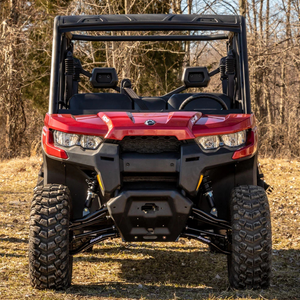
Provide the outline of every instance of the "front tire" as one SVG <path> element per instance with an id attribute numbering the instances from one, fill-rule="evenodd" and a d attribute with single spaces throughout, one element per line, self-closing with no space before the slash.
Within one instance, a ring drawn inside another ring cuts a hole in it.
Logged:
<path id="1" fill-rule="evenodd" d="M 271 239 L 271 226 L 269 206 L 267 196 L 263 188 L 256 186 L 240 186 L 233 189 L 230 202 L 232 231 L 232 254 L 228 256 L 228 271 L 230 286 L 237 289 L 257 289 L 266 288 L 270 285 L 271 265 L 272 248 Z"/>
<path id="2" fill-rule="evenodd" d="M 69 255 L 69 232 L 70 204 L 71 202 L 69 189 L 65 186 L 56 184 L 48 184 L 44 186 L 37 186 L 35 189 L 31 207 L 30 222 L 29 251 L 29 263 L 30 281 L 32 286 L 39 289 L 44 289 L 48 288 L 59 289 L 67 288 L 71 284 L 72 272 L 72 256 Z"/>

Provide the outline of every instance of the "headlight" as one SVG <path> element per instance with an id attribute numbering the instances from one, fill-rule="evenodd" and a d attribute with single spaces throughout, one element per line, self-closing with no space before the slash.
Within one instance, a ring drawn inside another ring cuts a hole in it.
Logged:
<path id="1" fill-rule="evenodd" d="M 225 145 L 229 147 L 236 147 L 244 145 L 246 140 L 246 133 L 245 131 L 241 131 L 236 133 L 231 134 L 223 135 L 221 137 Z"/>
<path id="2" fill-rule="evenodd" d="M 87 136 L 83 135 L 80 140 L 80 143 L 81 147 L 89 149 L 95 149 L 99 146 L 103 139 L 97 136 Z"/>
<path id="3" fill-rule="evenodd" d="M 97 136 L 80 135 L 61 132 L 59 131 L 54 131 L 54 143 L 61 146 L 68 147 L 74 146 L 78 145 L 82 147 L 82 148 L 95 150 L 101 143 L 103 139 L 101 137 Z"/>
<path id="4" fill-rule="evenodd" d="M 218 149 L 217 148 L 219 147 L 220 143 L 220 141 L 219 136 L 204 136 L 206 137 L 201 137 L 196 139 L 201 146 L 206 150 Z"/>
<path id="5" fill-rule="evenodd" d="M 75 134 L 70 134 L 58 131 L 54 131 L 54 140 L 55 144 L 62 145 L 60 146 L 70 147 L 78 144 L 79 139 L 79 135 Z"/>
<path id="6" fill-rule="evenodd" d="M 209 136 L 205 136 L 196 138 L 196 142 L 205 150 L 214 150 L 219 148 L 220 147 L 225 146 L 230 148 L 234 148 L 239 147 L 244 145 L 246 141 L 246 131 L 240 131 L 240 132 L 218 136 L 219 135 Z"/>

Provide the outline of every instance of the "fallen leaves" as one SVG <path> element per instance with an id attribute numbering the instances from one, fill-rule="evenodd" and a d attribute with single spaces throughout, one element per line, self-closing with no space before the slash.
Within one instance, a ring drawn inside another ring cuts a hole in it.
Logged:
<path id="1" fill-rule="evenodd" d="M 283 160 L 261 159 L 262 167 L 266 182 L 275 188 L 269 196 L 271 210 L 273 238 L 273 277 L 270 290 L 262 291 L 233 291 L 228 288 L 226 257 L 222 255 L 209 253 L 207 246 L 197 242 L 179 238 L 179 243 L 123 243 L 120 239 L 104 242 L 96 245 L 92 253 L 82 253 L 74 257 L 73 285 L 67 291 L 41 291 L 32 289 L 29 284 L 27 251 L 28 235 L 29 207 L 39 168 L 40 158 L 26 158 L 0 162 L 1 173 L 0 178 L 0 299 L 43 299 L 47 300 L 70 299 L 209 299 L 298 299 L 300 291 L 300 231 L 299 227 L 300 221 L 300 162 L 296 160 Z"/>

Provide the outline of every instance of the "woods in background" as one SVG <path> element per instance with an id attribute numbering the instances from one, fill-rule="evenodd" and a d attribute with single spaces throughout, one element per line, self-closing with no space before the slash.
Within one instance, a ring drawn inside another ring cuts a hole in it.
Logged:
<path id="1" fill-rule="evenodd" d="M 25 1 L 21 0 L 1 0 L 0 5 L 0 127 L 0 158 L 9 158 L 21 155 L 32 155 L 39 151 L 41 130 L 44 115 L 47 110 L 49 89 L 51 54 L 53 20 L 56 15 L 87 14 L 159 13 L 242 14 L 246 16 L 248 31 L 248 47 L 251 91 L 253 110 L 257 117 L 260 130 L 260 155 L 278 156 L 300 157 L 300 139 L 299 135 L 300 125 L 300 55 L 299 38 L 300 0 L 248 0 L 231 1 L 215 0 L 83 0 L 72 1 L 50 0 Z M 130 47 L 111 45 L 104 51 L 106 66 L 115 67 L 122 78 L 122 71 L 135 77 L 134 88 L 138 94 L 148 93 L 154 95 L 156 90 L 160 93 L 168 92 L 179 84 L 178 76 L 174 75 L 173 69 L 191 64 L 195 49 L 188 43 L 176 46 L 171 55 L 163 51 L 169 47 L 168 43 L 158 49 L 155 43 L 150 46 L 154 51 L 143 51 L 143 55 L 134 55 L 138 49 L 134 44 Z M 155 69 L 159 73 L 168 74 L 163 78 L 155 74 Z M 216 83 L 212 82 L 210 86 L 211 90 Z M 142 70 L 140 65 L 146 66 Z M 93 62 L 93 57 L 88 58 Z"/>

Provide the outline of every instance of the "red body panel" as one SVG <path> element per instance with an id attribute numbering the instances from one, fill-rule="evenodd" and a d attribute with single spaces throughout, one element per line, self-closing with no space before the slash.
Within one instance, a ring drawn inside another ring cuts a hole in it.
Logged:
<path id="1" fill-rule="evenodd" d="M 80 134 L 92 135 L 105 136 L 107 131 L 107 127 L 101 119 L 95 115 L 73 116 L 69 114 L 56 114 L 50 115 L 47 113 L 45 117 L 44 123 L 46 127 L 64 132 Z"/>
<path id="2" fill-rule="evenodd" d="M 149 135 L 168 136 L 176 136 L 178 140 L 193 139 L 194 137 L 192 130 L 194 124 L 201 117 L 202 113 L 189 112 L 183 113 L 179 112 L 161 113 L 110 113 L 104 113 L 102 112 L 97 115 L 108 125 L 108 131 L 105 138 L 112 139 L 121 140 L 126 136 L 130 136 L 134 135 L 139 136 Z M 153 126 L 149 126 L 144 123 L 150 119 L 156 122 Z"/>
<path id="3" fill-rule="evenodd" d="M 258 137 L 257 127 L 254 127 L 251 131 L 247 138 L 246 145 L 242 148 L 234 152 L 232 159 L 237 159 L 245 157 L 250 156 L 256 152 L 257 151 Z"/>
<path id="4" fill-rule="evenodd" d="M 255 126 L 255 118 L 253 114 L 231 114 L 227 115 L 203 115 L 198 121 L 193 128 L 193 133 L 196 137 L 198 136 L 219 135 L 233 133 L 244 130 L 252 128 Z"/>
<path id="5" fill-rule="evenodd" d="M 67 159 L 68 157 L 65 151 L 64 150 L 59 148 L 54 145 L 53 135 L 51 131 L 45 126 L 43 128 L 42 136 L 42 140 L 44 149 L 47 154 L 52 156 L 64 159 Z"/>
<path id="6" fill-rule="evenodd" d="M 72 133 L 103 136 L 108 139 L 122 140 L 126 136 L 139 135 L 137 136 L 146 135 L 175 136 L 180 140 L 192 139 L 198 136 L 217 135 L 232 133 L 255 127 L 255 117 L 251 114 L 208 115 L 203 115 L 198 112 L 183 111 L 181 112 L 144 113 L 114 112 L 101 112 L 96 115 L 88 115 L 74 116 L 66 114 L 55 114 L 51 115 L 47 114 L 45 118 L 45 126 L 52 129 Z M 144 123 L 149 119 L 154 120 L 156 124 L 149 126 Z"/>

